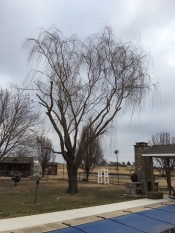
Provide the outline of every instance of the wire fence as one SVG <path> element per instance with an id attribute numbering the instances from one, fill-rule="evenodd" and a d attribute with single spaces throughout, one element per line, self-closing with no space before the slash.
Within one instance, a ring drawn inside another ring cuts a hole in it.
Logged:
<path id="1" fill-rule="evenodd" d="M 109 174 L 109 182 L 110 184 L 114 184 L 125 185 L 126 182 L 130 181 L 130 177 L 129 175 L 115 174 Z M 89 176 L 88 181 L 91 182 L 98 183 L 98 174 L 94 173 L 91 173 Z M 78 181 L 86 181 L 86 176 L 85 172 L 79 172 L 78 175 Z M 104 178 L 102 178 L 102 182 L 104 183 Z"/>
<path id="2" fill-rule="evenodd" d="M 126 186 L 126 182 L 127 182 L 131 181 L 130 176 L 129 174 L 120 174 L 109 173 L 109 184 Z M 51 180 L 62 179 L 67 180 L 68 178 L 67 172 L 65 169 L 64 173 L 59 171 L 57 175 L 50 175 L 48 174 L 41 178 L 44 179 Z M 155 175 L 155 179 L 158 183 L 159 181 L 159 190 L 162 191 L 167 191 L 167 184 L 166 180 L 162 177 L 158 175 Z M 0 177 L 13 177 L 11 176 L 16 175 L 20 172 L 17 171 L 14 171 L 0 170 Z M 98 173 L 94 173 L 96 172 L 92 173 L 89 176 L 88 182 L 98 183 Z M 86 176 L 85 172 L 78 172 L 77 180 L 80 182 L 86 182 Z M 30 177 L 30 172 L 24 171 L 22 171 L 22 177 Z M 175 178 L 173 175 L 171 178 L 172 186 L 175 187 Z M 104 183 L 104 178 L 102 178 L 102 183 Z"/>

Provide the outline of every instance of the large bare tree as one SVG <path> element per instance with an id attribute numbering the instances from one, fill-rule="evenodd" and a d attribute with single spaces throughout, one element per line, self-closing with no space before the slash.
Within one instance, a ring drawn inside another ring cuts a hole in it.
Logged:
<path id="1" fill-rule="evenodd" d="M 171 180 L 169 180 L 169 175 L 168 177 L 169 170 L 172 175 L 174 172 L 175 163 L 175 159 L 169 159 L 169 160 L 162 158 L 154 158 L 154 166 L 156 169 L 160 174 L 167 182 L 167 187 L 169 191 L 169 193 L 170 195 L 172 190 L 175 195 L 175 191 L 171 185 Z M 164 145 L 175 144 L 175 136 L 170 134 L 169 132 L 160 132 L 153 135 L 152 136 L 150 140 L 149 139 L 149 144 L 150 146 L 155 145 Z"/>
<path id="2" fill-rule="evenodd" d="M 88 181 L 89 177 L 89 176 L 95 167 L 96 165 L 101 163 L 104 157 L 103 152 L 101 145 L 100 139 L 101 138 L 97 137 L 87 146 L 89 147 L 84 147 L 83 145 L 84 150 L 82 152 L 82 161 L 80 167 L 86 174 L 86 181 Z M 79 141 L 83 141 L 84 139 L 84 144 L 86 144 L 88 140 L 90 140 L 94 130 L 93 131 L 92 125 L 90 128 L 88 124 L 87 126 L 83 127 L 82 134 L 81 133 L 82 140 Z M 84 136 L 85 134 L 85 138 Z"/>
<path id="3" fill-rule="evenodd" d="M 35 84 L 37 85 L 39 102 L 45 109 L 46 113 L 58 136 L 58 141 L 60 145 L 60 152 L 67 163 L 68 179 L 69 184 L 67 193 L 78 193 L 77 180 L 77 172 L 82 160 L 82 150 L 90 144 L 96 138 L 105 132 L 119 111 L 123 108 L 129 106 L 132 110 L 141 105 L 143 100 L 153 85 L 148 72 L 149 57 L 138 44 L 134 46 L 132 43 L 125 43 L 115 38 L 111 27 L 106 26 L 98 33 L 90 36 L 82 41 L 78 37 L 74 35 L 69 38 L 64 38 L 61 32 L 55 28 L 48 30 L 41 29 L 37 37 L 26 39 L 23 46 L 28 50 L 28 61 L 36 62 L 37 67 L 33 74 L 35 77 Z M 92 118 L 89 127 L 93 127 L 94 131 L 90 139 L 84 145 L 84 139 L 80 140 L 78 150 L 77 147 L 79 135 L 83 126 L 87 124 L 89 118 Z"/>
<path id="4" fill-rule="evenodd" d="M 37 111 L 33 102 L 28 94 L 24 94 L 23 92 L 14 90 L 5 90 L 1 89 L 0 92 L 0 160 L 2 160 L 4 156 L 9 156 L 16 152 L 22 148 L 31 147 L 33 146 L 33 141 L 36 132 L 39 128 L 41 123 L 40 116 L 39 112 Z"/>

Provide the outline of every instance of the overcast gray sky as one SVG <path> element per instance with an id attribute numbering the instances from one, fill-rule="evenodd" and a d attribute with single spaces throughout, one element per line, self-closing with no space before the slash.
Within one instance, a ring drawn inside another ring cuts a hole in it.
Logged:
<path id="1" fill-rule="evenodd" d="M 143 141 L 147 142 L 151 135 L 161 131 L 166 131 L 175 134 L 175 57 L 175 0 L 94 0 L 63 0 L 0 0 L 0 86 L 4 88 L 8 87 L 9 83 L 22 83 L 28 74 L 30 67 L 27 63 L 26 58 L 27 56 L 25 52 L 21 50 L 21 45 L 25 38 L 34 37 L 37 28 L 42 27 L 46 29 L 54 25 L 63 32 L 63 35 L 67 37 L 76 34 L 83 38 L 91 34 L 98 32 L 103 25 L 110 23 L 115 31 L 116 37 L 125 41 L 135 41 L 140 38 L 142 46 L 151 54 L 153 64 L 150 71 L 153 76 L 157 76 L 160 84 L 160 94 L 153 106 L 151 101 L 146 101 L 140 114 L 135 114 L 131 121 L 128 111 L 123 115 L 121 114 L 114 123 L 114 127 L 111 131 L 110 136 L 103 141 L 108 142 L 103 146 L 108 149 L 105 156 L 109 160 L 115 160 L 114 152 L 115 148 L 120 150 L 119 161 L 134 161 L 134 152 L 133 145 L 137 142 Z"/>

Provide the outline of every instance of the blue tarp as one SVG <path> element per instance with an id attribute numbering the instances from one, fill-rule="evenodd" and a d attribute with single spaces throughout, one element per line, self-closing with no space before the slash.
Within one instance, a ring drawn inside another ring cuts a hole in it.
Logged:
<path id="1" fill-rule="evenodd" d="M 142 231 L 137 230 L 124 225 L 116 222 L 115 221 L 107 220 L 104 220 L 96 222 L 80 225 L 78 226 L 77 227 L 87 233 L 120 233 L 141 233 Z"/>
<path id="2" fill-rule="evenodd" d="M 83 233 L 81 232 L 88 233 L 139 233 L 143 232 L 148 233 L 156 233 L 175 232 L 175 230 L 173 231 L 169 231 L 170 229 L 174 229 L 175 227 L 175 205 L 169 205 L 171 206 L 167 206 L 155 209 L 148 210 L 137 213 L 131 214 L 126 215 L 99 221 L 80 225 L 76 226 L 53 231 L 50 232 L 53 233 Z"/>
<path id="3" fill-rule="evenodd" d="M 81 233 L 83 232 L 75 228 L 71 227 L 62 229 L 58 230 L 50 231 L 47 233 Z"/>
<path id="4" fill-rule="evenodd" d="M 173 213 L 171 212 L 167 213 L 161 209 L 160 208 L 158 209 L 154 209 L 146 211 L 143 211 L 138 214 L 141 214 L 147 216 L 151 218 L 159 220 L 163 222 L 165 222 L 171 224 L 175 226 L 175 212 Z"/>
<path id="5" fill-rule="evenodd" d="M 163 207 L 157 209 L 159 209 L 169 212 L 175 213 L 175 204 L 171 205 L 165 206 Z"/>
<path id="6" fill-rule="evenodd" d="M 136 214 L 131 214 L 114 218 L 111 219 L 121 223 L 126 224 L 126 225 L 137 229 L 142 231 L 146 233 L 160 233 L 166 231 L 164 230 L 172 229 L 174 226 L 171 224 L 166 223 L 155 219 L 153 219 L 149 217 L 140 215 L 141 214 L 134 213 Z"/>

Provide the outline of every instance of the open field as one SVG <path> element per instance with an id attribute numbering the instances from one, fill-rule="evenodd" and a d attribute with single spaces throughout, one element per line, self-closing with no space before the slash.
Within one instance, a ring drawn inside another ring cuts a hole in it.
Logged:
<path id="1" fill-rule="evenodd" d="M 75 195 L 71 195 L 66 193 L 67 184 L 67 180 L 48 180 L 45 178 L 40 181 L 38 190 L 38 194 L 37 203 L 34 203 L 36 182 L 33 180 L 26 178 L 22 178 L 17 187 L 14 187 L 11 178 L 0 178 L 0 218 L 6 218 L 44 213 L 80 208 L 99 205 L 121 202 L 126 201 L 133 200 L 136 198 L 123 196 L 125 188 L 123 186 L 113 185 L 108 185 L 83 182 L 79 182 L 79 192 Z"/>
<path id="2" fill-rule="evenodd" d="M 94 173 L 98 173 L 98 168 L 103 168 L 101 169 L 107 168 L 109 173 L 113 174 L 117 174 L 117 167 L 113 166 L 97 166 L 97 168 L 96 166 L 92 172 Z M 118 167 L 118 173 L 122 175 L 129 175 L 133 173 L 134 171 L 133 167 L 132 169 L 131 169 L 127 167 Z M 67 171 L 66 164 L 62 165 L 64 164 L 58 164 L 58 175 L 61 176 L 62 176 L 63 172 L 64 169 L 64 173 L 66 176 Z M 155 169 L 154 173 L 155 175 L 159 175 L 159 174 Z M 81 169 L 79 169 L 78 172 L 83 172 L 83 170 Z"/>
<path id="3" fill-rule="evenodd" d="M 109 173 L 113 173 L 116 174 L 117 172 L 117 167 L 113 166 L 98 166 L 100 167 L 95 167 L 95 170 L 94 168 L 93 172 L 98 173 L 98 168 L 103 168 L 101 169 L 107 168 Z M 118 173 L 121 174 L 128 174 L 128 175 L 134 172 L 134 169 L 131 170 L 131 171 L 126 167 L 118 167 Z"/>
<path id="4" fill-rule="evenodd" d="M 58 164 L 58 169 L 57 173 L 59 178 L 60 178 L 64 176 L 66 179 L 67 177 L 67 171 L 66 164 L 62 165 L 64 164 Z M 117 174 L 117 168 L 113 166 L 98 166 L 100 167 L 95 167 L 93 171 L 91 172 L 94 173 L 98 174 L 98 169 L 100 168 L 105 169 L 103 168 L 107 168 L 109 173 L 113 174 Z M 129 175 L 133 173 L 134 171 L 134 169 L 131 170 L 133 171 L 131 171 L 124 167 L 119 167 L 118 169 L 118 173 L 122 175 Z M 79 174 L 80 173 L 85 172 L 81 169 L 78 169 Z"/>
<path id="5" fill-rule="evenodd" d="M 124 185 L 125 185 L 125 182 L 130 181 L 130 176 L 133 172 L 134 174 L 134 170 L 129 170 L 125 167 L 119 167 L 118 174 L 119 174 L 119 178 L 118 180 L 117 172 L 117 168 L 112 166 L 99 166 L 101 167 L 97 167 L 93 170 L 93 174 L 89 176 L 89 181 L 97 183 L 97 180 L 98 168 L 107 168 L 110 175 L 109 180 L 109 182 L 117 185 L 119 180 L 119 184 Z M 164 178 L 160 177 L 159 173 L 155 170 L 154 171 L 155 178 L 158 182 L 159 180 L 159 186 L 165 193 L 167 190 L 167 186 L 166 181 Z M 58 169 L 58 178 L 62 178 L 63 176 L 63 165 L 61 164 L 59 164 Z M 84 178 L 85 178 L 84 172 L 80 169 L 79 170 L 78 179 L 81 180 Z M 67 176 L 66 165 L 64 165 L 64 178 L 68 179 L 67 178 Z M 172 177 L 172 186 L 175 187 L 175 177 Z M 54 178 L 53 176 L 52 178 Z"/>

